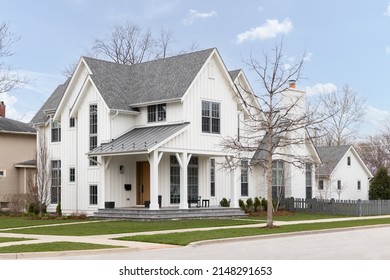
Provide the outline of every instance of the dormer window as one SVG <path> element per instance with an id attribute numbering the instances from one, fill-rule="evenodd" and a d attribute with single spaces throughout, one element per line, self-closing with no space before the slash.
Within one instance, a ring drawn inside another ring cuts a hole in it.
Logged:
<path id="1" fill-rule="evenodd" d="M 163 104 L 152 105 L 148 106 L 148 122 L 159 122 L 166 121 L 166 105 L 165 103 Z"/>
<path id="2" fill-rule="evenodd" d="M 347 158 L 347 166 L 351 166 L 351 158 L 349 155 Z"/>

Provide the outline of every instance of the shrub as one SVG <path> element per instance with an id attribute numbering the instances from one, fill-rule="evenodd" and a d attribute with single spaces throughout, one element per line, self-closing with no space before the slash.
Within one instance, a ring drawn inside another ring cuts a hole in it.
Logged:
<path id="1" fill-rule="evenodd" d="M 225 198 L 223 198 L 220 202 L 220 206 L 223 207 L 230 207 L 230 201 L 229 201 Z"/>
<path id="2" fill-rule="evenodd" d="M 267 205 L 268 207 L 267 200 L 264 198 L 262 198 L 261 203 L 262 209 L 265 211 L 267 211 Z"/>
<path id="3" fill-rule="evenodd" d="M 62 216 L 61 203 L 58 203 L 56 209 L 56 213 L 58 216 Z"/>
<path id="4" fill-rule="evenodd" d="M 256 211 L 260 211 L 261 209 L 261 202 L 259 198 L 260 197 L 255 197 L 254 202 L 254 210 Z"/>
<path id="5" fill-rule="evenodd" d="M 240 200 L 237 202 L 239 202 L 239 206 L 241 210 L 246 211 L 246 207 L 245 203 L 242 199 L 238 199 Z"/>
<path id="6" fill-rule="evenodd" d="M 252 212 L 254 209 L 254 205 L 253 200 L 252 198 L 248 198 L 246 201 L 246 207 L 248 212 Z"/>

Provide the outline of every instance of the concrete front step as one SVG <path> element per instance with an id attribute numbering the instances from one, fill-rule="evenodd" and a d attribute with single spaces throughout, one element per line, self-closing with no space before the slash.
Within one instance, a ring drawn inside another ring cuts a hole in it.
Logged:
<path id="1" fill-rule="evenodd" d="M 136 209 L 100 209 L 94 213 L 94 217 L 99 218 L 119 219 L 140 220 L 159 220 L 182 219 L 188 219 L 211 218 L 221 218 L 242 217 L 246 216 L 244 212 L 240 209 L 236 208 L 227 208 L 187 209 L 164 209 L 158 210 L 140 209 Z"/>

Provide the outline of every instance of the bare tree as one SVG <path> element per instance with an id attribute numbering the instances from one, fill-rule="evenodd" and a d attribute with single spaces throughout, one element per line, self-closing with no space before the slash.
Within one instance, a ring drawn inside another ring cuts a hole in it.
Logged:
<path id="1" fill-rule="evenodd" d="M 5 59 L 14 55 L 14 54 L 11 50 L 12 45 L 16 42 L 20 40 L 20 37 L 15 35 L 9 31 L 9 27 L 7 23 L 1 23 L 0 26 L 0 93 L 9 92 L 28 82 L 26 78 L 22 76 L 17 73 L 6 63 Z"/>
<path id="2" fill-rule="evenodd" d="M 117 63 L 129 65 L 140 63 L 148 60 L 153 56 L 155 41 L 149 29 L 145 31 L 137 25 L 129 22 L 124 25 L 115 25 L 108 36 L 104 39 L 96 39 L 92 51 L 98 55 L 102 55 Z"/>
<path id="3" fill-rule="evenodd" d="M 40 216 L 43 214 L 50 202 L 51 169 L 50 162 L 50 158 L 46 136 L 41 132 L 38 140 L 39 142 L 37 149 L 37 170 L 35 182 L 31 179 L 28 183 L 29 192 L 33 195 L 35 206 L 36 206 Z"/>
<path id="4" fill-rule="evenodd" d="M 173 41 L 173 31 L 168 31 L 163 28 L 162 27 L 160 31 L 160 35 L 156 40 L 155 44 L 156 50 L 155 49 L 156 57 L 157 58 L 164 58 L 168 57 L 171 53 L 170 47 Z"/>
<path id="5" fill-rule="evenodd" d="M 308 114 L 305 108 L 305 100 L 304 93 L 293 88 L 301 78 L 304 56 L 297 64 L 286 66 L 282 50 L 282 44 L 274 46 L 272 56 L 264 53 L 261 62 L 252 56 L 246 63 L 249 67 L 259 78 L 261 85 L 261 94 L 252 96 L 253 100 L 259 100 L 259 106 L 244 99 L 242 102 L 246 108 L 249 119 L 241 125 L 243 133 L 237 138 L 232 137 L 224 139 L 223 144 L 224 148 L 234 154 L 234 158 L 238 163 L 244 157 L 248 157 L 251 167 L 259 166 L 264 169 L 266 179 L 267 217 L 267 227 L 273 227 L 272 179 L 273 161 L 277 160 L 302 168 L 313 160 L 305 155 L 300 155 L 295 150 L 308 142 L 307 127 L 324 119 L 314 118 Z M 249 95 L 253 94 L 242 86 L 238 86 L 238 98 L 243 99 L 243 94 L 239 94 L 244 91 Z"/>
<path id="6" fill-rule="evenodd" d="M 359 97 L 357 93 L 351 89 L 349 85 L 345 84 L 342 89 L 328 93 L 322 94 L 317 97 L 319 99 L 314 101 L 318 103 L 316 107 L 316 112 L 322 115 L 327 115 L 332 116 L 323 122 L 318 124 L 315 128 L 324 136 L 317 140 L 320 141 L 319 145 L 334 145 L 336 146 L 351 143 L 356 137 L 358 133 L 358 126 L 363 120 L 365 112 L 365 100 Z"/>
<path id="7" fill-rule="evenodd" d="M 375 174 L 378 169 L 382 166 L 385 166 L 388 170 L 390 167 L 390 126 L 388 126 L 378 133 L 372 136 L 369 136 L 368 139 L 357 144 L 356 147 L 362 159 L 373 174 Z"/>

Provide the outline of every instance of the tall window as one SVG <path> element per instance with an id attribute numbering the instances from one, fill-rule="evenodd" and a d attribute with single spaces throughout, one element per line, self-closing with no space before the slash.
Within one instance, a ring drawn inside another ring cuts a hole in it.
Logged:
<path id="1" fill-rule="evenodd" d="M 52 121 L 51 124 L 51 141 L 54 142 L 60 142 L 61 140 L 61 126 L 60 122 L 56 121 Z"/>
<path id="2" fill-rule="evenodd" d="M 351 158 L 349 155 L 347 158 L 347 166 L 351 166 Z"/>
<path id="3" fill-rule="evenodd" d="M 98 125 L 97 105 L 96 104 L 92 104 L 91 106 L 90 104 L 90 109 L 89 113 L 90 117 L 89 136 L 89 145 L 90 151 L 96 148 L 97 146 Z M 90 158 L 90 166 L 96 166 L 97 164 L 97 157 L 95 156 Z"/>
<path id="4" fill-rule="evenodd" d="M 191 157 L 190 161 L 188 165 L 188 199 L 193 200 L 199 199 L 198 198 L 198 158 L 196 157 Z"/>
<path id="5" fill-rule="evenodd" d="M 276 200 L 276 199 L 284 197 L 285 190 L 284 183 L 284 165 L 283 161 L 279 160 L 275 161 L 273 161 L 272 166 L 272 198 Z"/>
<path id="6" fill-rule="evenodd" d="M 98 203 L 98 186 L 96 185 L 90 185 L 89 200 L 89 204 L 92 205 L 97 205 Z"/>
<path id="7" fill-rule="evenodd" d="M 241 163 L 241 196 L 247 196 L 249 195 L 248 178 L 248 161 L 246 160 L 242 160 Z"/>
<path id="8" fill-rule="evenodd" d="M 312 164 L 308 163 L 306 165 L 306 199 L 308 198 L 312 198 Z"/>
<path id="9" fill-rule="evenodd" d="M 209 133 L 219 134 L 220 132 L 220 103 L 215 102 L 203 101 L 202 102 L 202 132 Z"/>
<path id="10" fill-rule="evenodd" d="M 152 105 L 148 106 L 148 122 L 159 122 L 166 121 L 166 104 L 164 103 L 165 104 Z"/>
<path id="11" fill-rule="evenodd" d="M 69 182 L 73 182 L 71 183 L 75 182 L 75 176 L 76 176 L 75 172 L 75 168 L 74 167 L 70 167 L 72 168 L 69 168 Z"/>
<path id="12" fill-rule="evenodd" d="M 340 190 L 341 190 L 341 180 L 338 180 L 337 183 L 337 189 Z"/>
<path id="13" fill-rule="evenodd" d="M 57 204 L 61 202 L 61 161 L 59 160 L 52 160 L 51 163 L 51 203 L 53 204 Z"/>
<path id="14" fill-rule="evenodd" d="M 170 203 L 174 204 L 179 203 L 180 203 L 180 166 L 177 160 L 176 156 L 171 156 L 170 159 Z"/>
<path id="15" fill-rule="evenodd" d="M 69 126 L 70 128 L 74 128 L 75 126 L 75 118 L 71 117 L 69 119 Z"/>
<path id="16" fill-rule="evenodd" d="M 210 195 L 211 197 L 215 197 L 215 159 L 211 159 L 210 162 Z"/>
<path id="17" fill-rule="evenodd" d="M 357 189 L 360 190 L 361 190 L 361 182 L 359 179 L 357 182 Z"/>
<path id="18" fill-rule="evenodd" d="M 319 190 L 323 190 L 324 188 L 324 181 L 323 180 L 319 180 L 319 184 L 318 188 Z"/>

